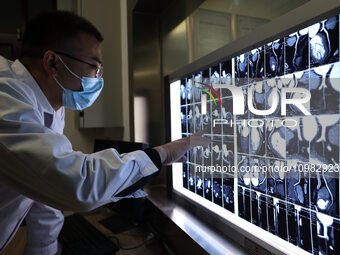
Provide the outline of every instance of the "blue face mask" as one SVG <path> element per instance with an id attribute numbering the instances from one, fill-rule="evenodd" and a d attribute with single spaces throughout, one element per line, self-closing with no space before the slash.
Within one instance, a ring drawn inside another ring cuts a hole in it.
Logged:
<path id="1" fill-rule="evenodd" d="M 63 105 L 68 108 L 75 110 L 82 110 L 92 105 L 99 95 L 103 87 L 104 83 L 103 78 L 97 78 L 83 77 L 81 78 L 77 75 L 64 63 L 62 59 L 58 56 L 60 60 L 69 72 L 76 77 L 81 80 L 81 82 L 83 89 L 82 91 L 75 91 L 68 89 L 64 88 L 58 80 L 54 76 L 54 78 L 57 83 L 63 90 Z"/>

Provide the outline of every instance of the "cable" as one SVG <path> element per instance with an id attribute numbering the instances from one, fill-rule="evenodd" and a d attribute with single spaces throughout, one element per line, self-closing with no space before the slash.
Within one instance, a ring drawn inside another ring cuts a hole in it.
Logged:
<path id="1" fill-rule="evenodd" d="M 120 249 L 125 250 L 133 250 L 139 248 L 143 246 L 149 241 L 155 238 L 155 235 L 153 233 L 149 233 L 149 234 L 146 239 L 146 240 L 139 244 L 139 245 L 132 247 L 122 247 L 120 244 L 120 242 L 118 238 L 114 236 L 109 236 L 109 238 L 114 239 L 117 243 L 117 245 Z"/>
<path id="2" fill-rule="evenodd" d="M 146 239 L 145 241 L 138 245 L 134 247 L 128 247 L 130 248 L 123 247 L 119 247 L 123 250 L 133 250 L 141 247 L 145 245 L 147 241 Z"/>

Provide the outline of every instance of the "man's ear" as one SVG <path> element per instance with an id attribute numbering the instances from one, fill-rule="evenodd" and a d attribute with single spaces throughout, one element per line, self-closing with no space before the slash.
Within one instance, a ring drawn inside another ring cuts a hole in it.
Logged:
<path id="1" fill-rule="evenodd" d="M 48 75 L 55 76 L 57 72 L 57 62 L 58 58 L 55 52 L 51 50 L 48 50 L 43 54 L 42 63 L 44 69 Z"/>

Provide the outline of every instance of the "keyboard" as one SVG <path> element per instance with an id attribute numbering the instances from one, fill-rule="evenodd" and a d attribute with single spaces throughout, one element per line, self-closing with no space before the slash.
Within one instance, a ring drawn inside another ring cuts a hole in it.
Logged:
<path id="1" fill-rule="evenodd" d="M 59 239 L 62 245 L 62 255 L 114 255 L 119 249 L 119 247 L 94 227 L 88 221 L 78 214 L 75 214 L 64 218 L 65 220 L 64 225 L 60 234 Z"/>

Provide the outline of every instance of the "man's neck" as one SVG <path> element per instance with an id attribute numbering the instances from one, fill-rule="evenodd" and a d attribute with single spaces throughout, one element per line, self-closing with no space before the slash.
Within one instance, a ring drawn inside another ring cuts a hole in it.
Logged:
<path id="1" fill-rule="evenodd" d="M 30 73 L 36 82 L 47 99 L 54 110 L 56 111 L 60 109 L 62 105 L 62 92 L 60 88 L 50 81 L 49 80 L 48 76 L 44 75 L 39 69 L 40 68 L 35 68 L 33 67 L 37 65 L 32 63 L 28 60 L 24 58 L 20 60 L 21 62 L 26 68 Z"/>

